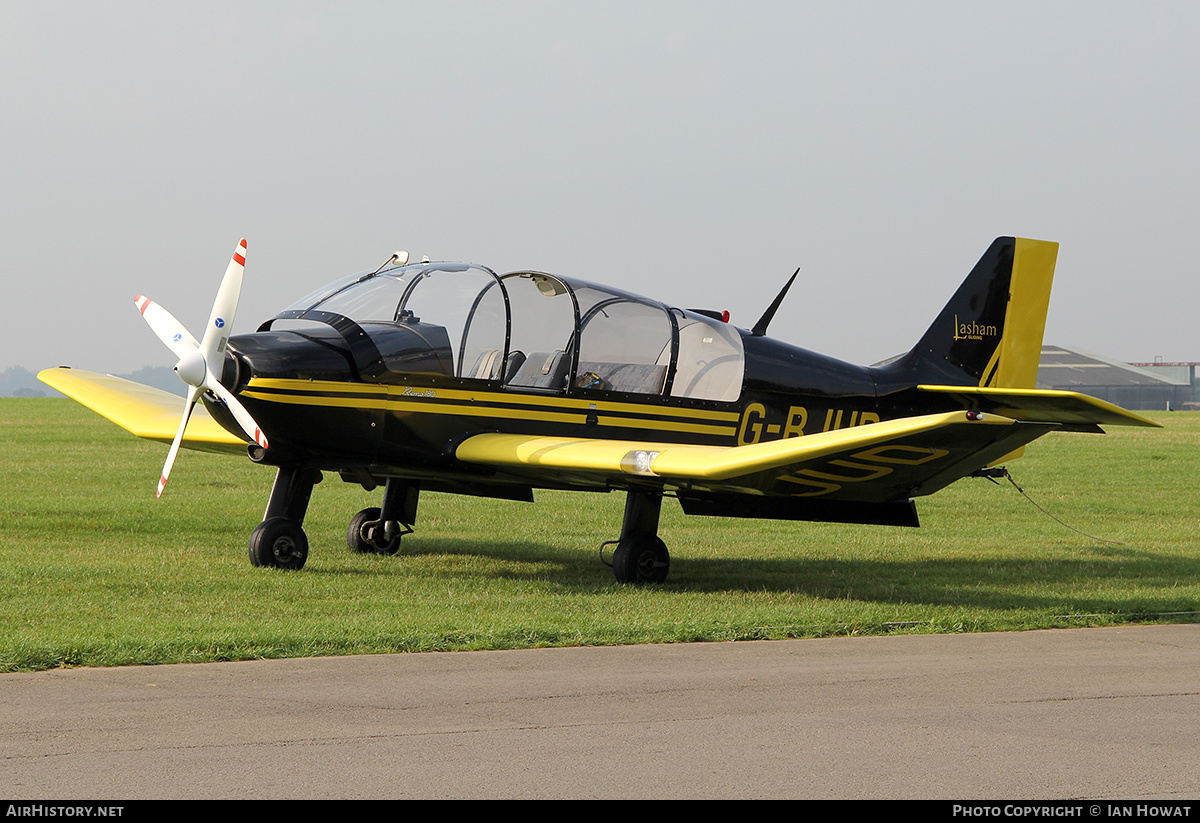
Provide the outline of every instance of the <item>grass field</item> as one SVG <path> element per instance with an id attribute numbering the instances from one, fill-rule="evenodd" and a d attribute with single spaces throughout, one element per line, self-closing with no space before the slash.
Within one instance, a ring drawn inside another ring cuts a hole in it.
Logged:
<path id="1" fill-rule="evenodd" d="M 138 440 L 69 400 L 0 399 L 0 670 L 412 651 L 732 640 L 907 632 L 993 631 L 1154 621 L 1193 622 L 1200 610 L 1200 507 L 1195 492 L 1200 471 L 1200 413 L 1151 413 L 1164 430 L 1113 428 L 1108 436 L 1054 434 L 1037 441 L 1009 468 L 1027 493 L 1053 514 L 1095 538 L 1069 530 L 1036 509 L 1010 485 L 969 478 L 919 503 L 922 529 L 687 518 L 671 500 L 664 505 L 661 532 L 673 555 L 669 583 L 647 588 L 619 586 L 596 554 L 600 542 L 617 536 L 623 495 L 538 492 L 535 505 L 424 493 L 415 533 L 395 557 L 352 554 L 344 543 L 350 515 L 380 498 L 330 476 L 317 486 L 305 525 L 311 544 L 309 563 L 300 573 L 250 567 L 246 542 L 262 513 L 273 472 L 243 459 L 183 452 L 162 501 L 153 492 L 167 447 Z"/>

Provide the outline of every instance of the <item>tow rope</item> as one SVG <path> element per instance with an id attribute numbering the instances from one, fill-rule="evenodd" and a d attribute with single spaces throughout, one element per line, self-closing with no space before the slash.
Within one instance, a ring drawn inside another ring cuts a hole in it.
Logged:
<path id="1" fill-rule="evenodd" d="M 1027 501 L 1044 514 L 1068 529 L 1091 539 L 1114 545 L 1127 545 L 1122 542 L 1099 537 L 1072 526 L 1050 512 L 1034 500 L 1015 480 L 1006 467 L 1001 467 L 992 469 L 984 469 L 976 473 L 977 476 L 982 476 L 999 485 L 995 477 L 1005 477 L 1012 485 Z"/>

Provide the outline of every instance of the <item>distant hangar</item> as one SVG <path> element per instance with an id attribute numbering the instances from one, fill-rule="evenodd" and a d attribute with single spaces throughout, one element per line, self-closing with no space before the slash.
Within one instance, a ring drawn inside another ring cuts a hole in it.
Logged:
<path id="1" fill-rule="evenodd" d="M 1197 408 L 1196 363 L 1123 363 L 1063 346 L 1043 345 L 1036 382 L 1037 388 L 1075 391 L 1105 400 L 1131 410 L 1179 410 Z"/>

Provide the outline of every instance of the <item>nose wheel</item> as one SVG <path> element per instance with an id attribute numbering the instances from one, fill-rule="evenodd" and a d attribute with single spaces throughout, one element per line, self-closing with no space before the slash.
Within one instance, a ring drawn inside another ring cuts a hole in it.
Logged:
<path id="1" fill-rule="evenodd" d="M 280 467 L 273 485 L 263 521 L 252 531 L 249 542 L 249 559 L 253 566 L 298 570 L 304 566 L 309 552 L 308 540 L 302 526 L 313 488 L 322 478 L 320 471 L 296 467 Z"/>
<path id="2" fill-rule="evenodd" d="M 303 567 L 308 555 L 308 541 L 305 533 L 299 524 L 285 517 L 275 517 L 263 522 L 252 532 L 249 543 L 249 556 L 252 565 L 258 567 L 273 567 L 290 570 L 297 570 Z"/>

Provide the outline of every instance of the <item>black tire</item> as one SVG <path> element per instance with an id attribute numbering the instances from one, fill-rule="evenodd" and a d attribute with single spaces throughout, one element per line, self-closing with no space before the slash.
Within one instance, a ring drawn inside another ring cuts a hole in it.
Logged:
<path id="1" fill-rule="evenodd" d="M 304 566 L 308 553 L 308 541 L 303 529 L 293 521 L 284 517 L 275 517 L 261 523 L 251 534 L 249 544 L 249 556 L 251 564 L 256 567 L 271 567 L 297 571 Z"/>
<path id="2" fill-rule="evenodd" d="M 347 533 L 347 544 L 352 551 L 359 553 L 371 553 L 375 551 L 373 544 L 362 536 L 362 526 L 367 522 L 378 520 L 381 512 L 380 508 L 367 508 L 354 515 L 350 521 Z"/>
<path id="3" fill-rule="evenodd" d="M 388 555 L 393 555 L 399 551 L 401 538 L 399 533 L 389 542 L 383 533 L 382 525 L 370 530 L 364 536 L 364 525 L 380 520 L 381 508 L 368 508 L 359 512 L 351 519 L 347 533 L 347 542 L 350 549 L 358 553 L 374 553 Z"/>
<path id="4" fill-rule="evenodd" d="M 613 559 L 613 568 L 617 581 L 621 583 L 642 585 L 649 584 L 660 584 L 666 580 L 669 569 L 669 554 L 663 541 L 655 535 L 639 534 L 621 541 L 614 552 Z"/>

